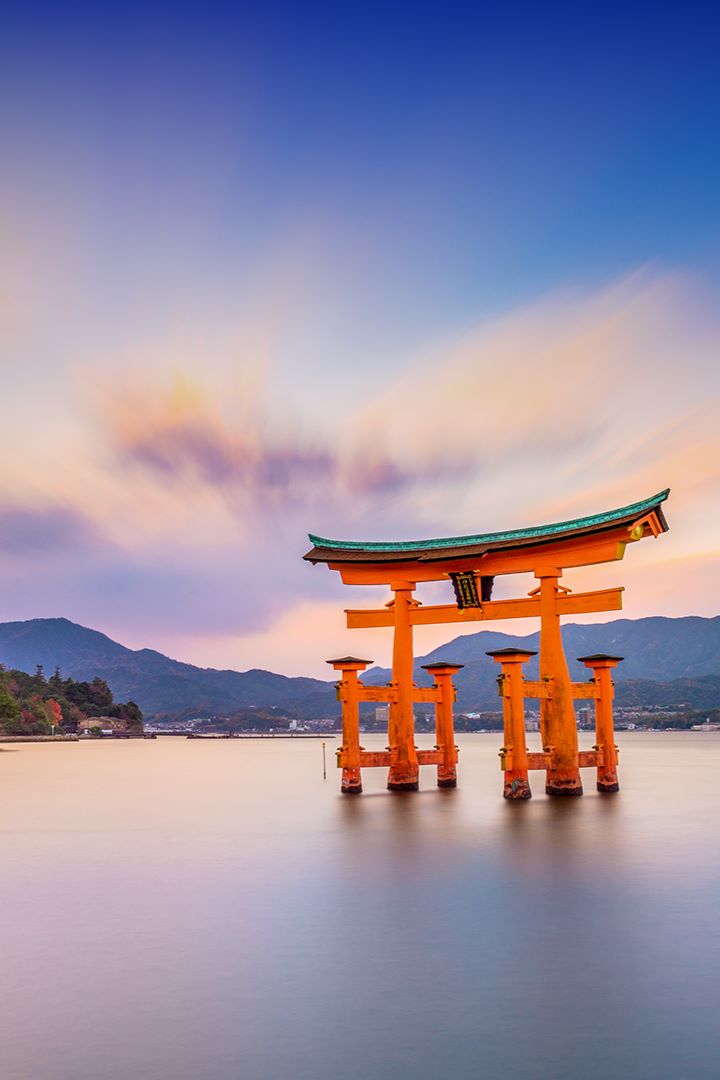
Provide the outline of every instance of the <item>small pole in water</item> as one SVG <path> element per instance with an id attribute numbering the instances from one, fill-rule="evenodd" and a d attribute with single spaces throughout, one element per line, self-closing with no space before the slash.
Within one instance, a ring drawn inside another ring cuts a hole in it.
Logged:
<path id="1" fill-rule="evenodd" d="M 325 781 L 327 776 L 326 771 L 326 744 L 324 740 L 322 743 L 323 765 L 323 778 Z"/>

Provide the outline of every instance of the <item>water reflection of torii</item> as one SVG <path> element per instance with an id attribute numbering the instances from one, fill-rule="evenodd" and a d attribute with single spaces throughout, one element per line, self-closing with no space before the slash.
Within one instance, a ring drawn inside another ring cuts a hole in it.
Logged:
<path id="1" fill-rule="evenodd" d="M 452 722 L 453 676 L 462 666 L 451 662 L 426 665 L 435 680 L 432 689 L 416 688 L 413 681 L 413 627 L 540 616 L 540 680 L 531 683 L 522 677 L 522 664 L 534 654 L 523 650 L 497 650 L 490 654 L 501 666 L 500 686 L 505 724 L 505 744 L 501 752 L 506 798 L 529 798 L 528 769 L 546 769 L 546 792 L 551 795 L 582 795 L 579 767 L 596 766 L 599 790 L 617 791 L 617 754 L 613 734 L 611 670 L 621 658 L 601 654 L 580 658 L 594 675 L 587 683 L 571 683 L 561 638 L 560 616 L 622 609 L 622 587 L 575 594 L 559 582 L 564 569 L 621 560 L 628 544 L 669 529 L 660 505 L 667 499 L 669 488 L 646 500 L 606 513 L 545 526 L 480 535 L 398 543 L 337 541 L 310 535 L 313 547 L 303 558 L 338 571 L 344 583 L 352 585 L 389 585 L 394 597 L 382 610 L 346 610 L 348 628 L 393 627 L 392 682 L 384 687 L 364 686 L 357 677 L 372 662 L 351 657 L 328 661 L 342 674 L 339 688 L 343 717 L 343 745 L 338 755 L 343 792 L 361 792 L 361 767 L 388 766 L 388 788 L 417 790 L 420 764 L 437 764 L 439 786 L 455 786 L 457 753 Z M 361 701 L 390 702 L 388 751 L 364 751 L 359 744 L 359 705 Z M 540 584 L 525 598 L 491 601 L 492 581 L 497 575 L 533 572 Z M 415 745 L 413 704 L 422 701 L 435 703 L 437 744 L 435 750 L 418 750 Z M 597 748 L 579 752 L 573 699 L 595 699 Z M 424 606 L 412 596 L 418 583 L 449 579 L 453 582 L 457 604 Z M 523 698 L 540 699 L 542 753 L 528 754 L 525 743 Z"/>

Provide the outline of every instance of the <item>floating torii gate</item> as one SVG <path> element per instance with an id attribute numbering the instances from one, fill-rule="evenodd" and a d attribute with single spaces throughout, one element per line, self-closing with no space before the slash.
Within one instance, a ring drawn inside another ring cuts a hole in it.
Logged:
<path id="1" fill-rule="evenodd" d="M 622 587 L 575 594 L 560 582 L 564 569 L 622 560 L 628 545 L 669 529 L 662 510 L 669 488 L 648 499 L 606 513 L 538 527 L 495 533 L 398 543 L 339 541 L 309 535 L 313 547 L 303 558 L 339 572 L 345 585 L 388 585 L 394 596 L 383 610 L 346 609 L 348 628 L 393 627 L 392 682 L 386 687 L 364 686 L 357 677 L 372 661 L 349 657 L 329 661 L 341 674 L 339 689 L 343 718 L 343 744 L 338 756 L 344 793 L 361 792 L 361 767 L 387 766 L 390 790 L 417 790 L 420 764 L 437 764 L 439 786 L 455 786 L 457 757 L 452 724 L 453 676 L 463 666 L 449 662 L 425 666 L 435 678 L 432 689 L 418 688 L 413 683 L 413 627 L 535 617 L 540 619 L 540 678 L 536 683 L 523 679 L 522 664 L 536 654 L 514 648 L 489 653 L 501 666 L 499 681 L 504 717 L 504 748 L 500 751 L 507 799 L 529 798 L 528 769 L 546 770 L 546 792 L 551 795 L 582 795 L 580 767 L 595 766 L 599 790 L 618 791 L 612 712 L 612 669 L 621 658 L 602 654 L 580 658 L 594 674 L 589 682 L 572 684 L 562 644 L 560 616 L 622 609 Z M 364 751 L 359 742 L 359 704 L 363 701 L 389 702 L 389 746 L 386 752 Z M 526 598 L 491 600 L 493 579 L 502 574 L 533 573 L 539 583 Z M 436 748 L 425 751 L 415 748 L 414 702 L 436 703 Z M 595 700 L 597 746 L 591 751 L 579 752 L 574 699 Z M 452 580 L 456 604 L 424 606 L 412 596 L 419 582 Z M 525 745 L 524 698 L 539 698 L 542 753 L 528 753 Z"/>

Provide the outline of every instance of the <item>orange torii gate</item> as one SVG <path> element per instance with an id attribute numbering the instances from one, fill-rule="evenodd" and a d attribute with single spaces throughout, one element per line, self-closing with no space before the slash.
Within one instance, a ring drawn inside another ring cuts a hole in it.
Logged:
<path id="1" fill-rule="evenodd" d="M 325 563 L 349 585 L 388 585 L 394 597 L 382 610 L 346 610 L 348 628 L 390 627 L 394 629 L 392 679 L 388 687 L 365 687 L 357 677 L 372 661 L 349 657 L 329 661 L 341 674 L 339 689 L 343 718 L 343 745 L 338 754 L 343 792 L 361 792 L 361 767 L 388 766 L 388 789 L 417 790 L 420 764 L 437 764 L 439 786 L 454 786 L 457 756 L 452 725 L 453 675 L 463 666 L 449 662 L 426 666 L 435 679 L 433 688 L 417 688 L 413 680 L 413 626 L 451 624 L 538 616 L 540 620 L 540 680 L 531 683 L 522 677 L 522 664 L 535 653 L 514 649 L 489 653 L 501 666 L 499 681 L 504 717 L 504 746 L 501 753 L 507 799 L 529 798 L 528 769 L 546 770 L 546 792 L 551 795 L 582 795 L 580 767 L 595 766 L 600 791 L 618 790 L 612 711 L 612 669 L 621 658 L 602 654 L 580 658 L 594 674 L 589 682 L 572 684 L 563 648 L 560 627 L 560 616 L 622 609 L 622 587 L 575 594 L 560 582 L 564 569 L 621 560 L 628 544 L 669 529 L 661 508 L 669 489 L 646 500 L 602 514 L 539 527 L 488 534 L 399 543 L 336 541 L 310 535 L 313 547 L 303 558 L 313 563 Z M 363 701 L 389 702 L 389 745 L 386 752 L 365 752 L 359 743 L 359 704 Z M 573 700 L 595 699 L 597 743 L 594 750 L 579 752 Z M 495 576 L 532 572 L 540 584 L 525 598 L 490 600 Z M 436 713 L 436 749 L 417 750 L 414 735 L 414 702 L 434 702 Z M 412 596 L 418 583 L 451 579 L 457 604 L 424 606 Z M 542 753 L 528 754 L 525 743 L 524 698 L 539 698 Z"/>

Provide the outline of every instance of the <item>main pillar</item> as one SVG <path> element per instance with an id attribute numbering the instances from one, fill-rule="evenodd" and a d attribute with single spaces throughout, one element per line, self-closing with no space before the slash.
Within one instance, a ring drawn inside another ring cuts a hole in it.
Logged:
<path id="1" fill-rule="evenodd" d="M 455 743 L 453 717 L 453 704 L 455 697 L 455 690 L 452 677 L 465 665 L 446 662 L 437 662 L 422 666 L 434 677 L 435 687 L 439 692 L 439 699 L 435 705 L 436 747 L 442 754 L 442 760 L 437 769 L 437 787 L 452 788 L 457 787 L 457 760 L 458 752 Z"/>
<path id="2" fill-rule="evenodd" d="M 502 673 L 499 678 L 503 702 L 504 740 L 502 755 L 504 771 L 503 797 L 510 800 L 525 800 L 531 798 L 528 774 L 528 763 L 524 717 L 524 701 L 522 665 L 537 653 L 531 651 L 508 648 L 487 652 L 500 665 Z"/>
<path id="3" fill-rule="evenodd" d="M 580 796 L 583 792 L 579 768 L 577 726 L 569 671 L 563 648 L 557 601 L 560 570 L 555 568 L 543 568 L 534 574 L 540 581 L 539 589 L 541 626 L 540 639 L 540 677 L 549 685 L 549 697 L 541 699 L 540 711 L 543 746 L 551 754 L 551 765 L 546 774 L 546 794 L 561 796 Z"/>
<path id="4" fill-rule="evenodd" d="M 593 676 L 597 689 L 595 704 L 596 730 L 596 746 L 599 756 L 599 762 L 597 768 L 597 789 L 602 792 L 612 793 L 619 791 L 617 768 L 618 757 L 615 741 L 612 703 L 614 695 L 612 676 L 612 669 L 624 658 L 605 654 L 595 654 L 577 658 L 593 671 Z"/>
<path id="5" fill-rule="evenodd" d="M 410 611 L 415 604 L 413 597 L 414 583 L 399 581 L 391 583 L 393 593 L 394 631 L 392 677 L 392 685 L 396 691 L 395 698 L 390 704 L 389 715 L 389 736 L 390 750 L 395 754 L 395 762 L 389 769 L 387 787 L 391 790 L 418 790 L 419 768 L 415 743 L 413 697 L 413 638 Z"/>
<path id="6" fill-rule="evenodd" d="M 342 723 L 343 743 L 338 755 L 339 763 L 342 763 L 341 791 L 346 794 L 358 794 L 362 792 L 362 784 L 360 763 L 359 720 L 359 692 L 358 673 L 364 671 L 372 661 L 351 657 L 345 657 L 327 661 L 336 670 L 341 672 L 341 680 L 338 687 L 342 711 Z"/>

